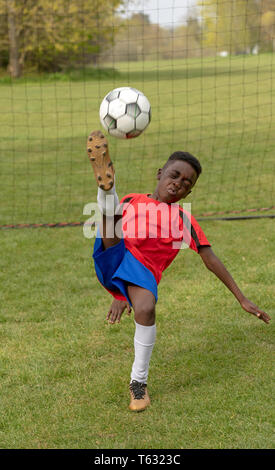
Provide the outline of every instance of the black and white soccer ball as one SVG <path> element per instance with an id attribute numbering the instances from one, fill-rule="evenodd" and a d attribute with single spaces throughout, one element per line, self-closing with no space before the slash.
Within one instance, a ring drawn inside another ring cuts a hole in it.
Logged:
<path id="1" fill-rule="evenodd" d="M 99 114 L 101 123 L 111 136 L 123 139 L 127 139 L 137 137 L 146 129 L 150 122 L 151 118 L 151 106 L 149 101 L 145 95 L 140 91 L 131 87 L 120 87 L 109 92 L 104 98 L 100 106 Z"/>

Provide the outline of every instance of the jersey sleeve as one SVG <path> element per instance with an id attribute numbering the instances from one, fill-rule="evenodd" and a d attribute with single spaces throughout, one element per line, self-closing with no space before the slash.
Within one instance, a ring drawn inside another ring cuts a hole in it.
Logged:
<path id="1" fill-rule="evenodd" d="M 134 198 L 135 194 L 136 193 L 133 193 L 123 196 L 121 200 L 120 199 L 120 204 L 123 204 L 130 203 L 130 201 Z"/>
<path id="2" fill-rule="evenodd" d="M 201 247 L 211 247 L 211 245 L 199 224 L 193 216 L 185 211 L 181 210 L 180 211 L 180 216 L 182 219 L 183 223 L 190 231 L 189 243 L 189 247 L 193 250 L 198 253 Z"/>
<path id="3" fill-rule="evenodd" d="M 196 220 L 192 215 L 191 218 L 191 226 L 192 226 L 191 230 L 191 234 L 192 238 L 194 241 L 194 247 L 189 247 L 193 249 L 195 250 L 193 251 L 199 252 L 200 248 L 206 246 L 211 247 L 211 245 L 208 240 L 202 229 Z"/>

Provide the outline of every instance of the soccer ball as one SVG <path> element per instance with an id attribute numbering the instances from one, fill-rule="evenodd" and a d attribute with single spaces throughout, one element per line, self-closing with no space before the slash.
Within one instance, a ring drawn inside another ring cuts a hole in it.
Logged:
<path id="1" fill-rule="evenodd" d="M 139 90 L 129 87 L 121 87 L 113 90 L 106 95 L 101 103 L 99 113 L 101 123 L 110 135 L 121 139 L 125 139 L 137 137 L 144 131 L 149 124 L 151 119 L 151 106 L 146 96 Z"/>

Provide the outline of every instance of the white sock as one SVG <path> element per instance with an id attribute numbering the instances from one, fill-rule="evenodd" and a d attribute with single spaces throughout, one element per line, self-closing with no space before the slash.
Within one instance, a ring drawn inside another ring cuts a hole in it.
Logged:
<path id="1" fill-rule="evenodd" d="M 156 325 L 148 326 L 144 326 L 139 324 L 135 322 L 136 327 L 134 339 L 135 355 L 135 359 L 132 368 L 131 377 L 131 381 L 134 380 L 139 381 L 137 382 L 147 383 L 148 374 L 149 368 L 149 364 L 156 338 Z"/>
<path id="2" fill-rule="evenodd" d="M 116 210 L 120 203 L 119 200 L 115 187 L 115 182 L 113 186 L 110 190 L 105 191 L 98 187 L 97 201 L 101 212 L 106 215 L 110 216 L 114 215 Z"/>

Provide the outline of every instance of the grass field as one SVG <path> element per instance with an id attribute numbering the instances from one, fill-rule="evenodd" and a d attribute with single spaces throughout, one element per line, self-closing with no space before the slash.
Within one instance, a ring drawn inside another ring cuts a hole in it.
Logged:
<path id="1" fill-rule="evenodd" d="M 128 385 L 133 356 L 134 318 L 123 317 L 120 325 L 109 325 L 105 320 L 111 299 L 95 278 L 91 258 L 93 240 L 85 239 L 81 228 L 1 230 L 0 285 L 0 376 L 0 448 L 92 448 L 96 449 L 233 448 L 274 448 L 274 297 L 275 241 L 274 218 L 244 221 L 201 221 L 202 226 L 216 253 L 225 264 L 245 294 L 273 317 L 269 326 L 242 310 L 230 293 L 202 264 L 199 256 L 189 250 L 182 250 L 165 273 L 159 287 L 159 301 L 157 307 L 157 339 L 150 367 L 149 388 L 152 405 L 145 413 L 135 414 L 128 411 Z M 274 111 L 272 80 L 274 69 L 272 55 L 245 57 L 137 64 L 120 64 L 112 79 L 108 74 L 98 81 L 77 76 L 24 81 L 14 84 L 0 79 L 0 151 L 1 223 L 83 221 L 83 205 L 94 199 L 95 186 L 85 152 L 86 135 L 98 125 L 97 110 L 101 99 L 112 87 L 129 84 L 141 89 L 149 96 L 153 109 L 153 120 L 145 135 L 131 142 L 109 141 L 117 172 L 119 194 L 153 189 L 155 170 L 175 148 L 183 146 L 201 159 L 204 170 L 197 187 L 192 194 L 192 212 L 243 210 L 274 205 L 274 122 L 271 118 Z"/>
<path id="2" fill-rule="evenodd" d="M 183 250 L 165 273 L 159 288 L 159 300 L 157 308 L 157 339 L 151 363 L 149 384 L 152 406 L 145 413 L 135 414 L 128 411 L 128 383 L 133 357 L 133 318 L 124 317 L 119 325 L 108 325 L 105 319 L 111 299 L 95 278 L 91 263 L 91 242 L 84 238 L 80 228 L 7 231 L 1 233 L 1 283 L 1 383 L 0 444 L 2 448 L 274 448 L 274 321 L 267 325 L 242 310 L 229 292 L 202 264 L 199 256 L 189 250 Z M 213 244 L 213 249 L 225 263 L 247 296 L 274 317 L 274 222 L 270 220 L 243 222 L 204 222 L 203 227 Z"/>

